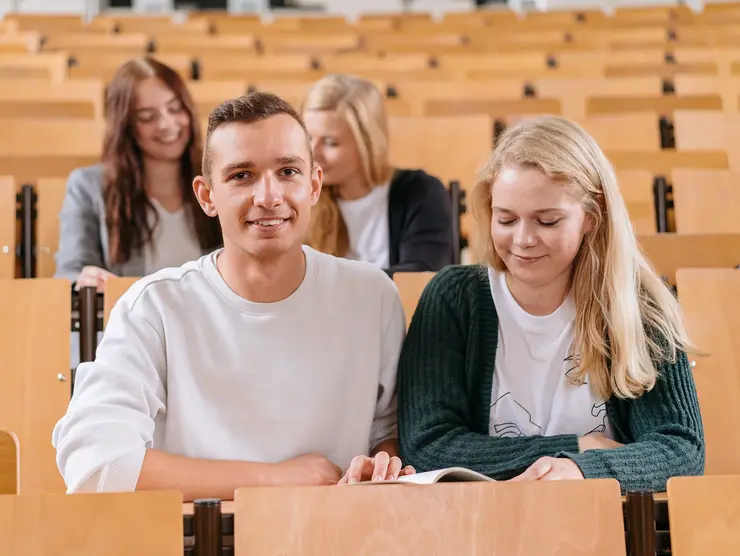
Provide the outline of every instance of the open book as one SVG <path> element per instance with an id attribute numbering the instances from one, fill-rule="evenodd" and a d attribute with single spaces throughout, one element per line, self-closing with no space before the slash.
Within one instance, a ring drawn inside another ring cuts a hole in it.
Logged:
<path id="1" fill-rule="evenodd" d="M 492 479 L 479 473 L 463 467 L 453 467 L 432 471 L 424 472 L 406 476 L 400 477 L 396 480 L 392 481 L 373 482 L 367 481 L 353 484 L 360 485 L 399 484 L 433 484 L 441 482 L 473 482 L 477 481 L 492 482 L 496 482 Z"/>

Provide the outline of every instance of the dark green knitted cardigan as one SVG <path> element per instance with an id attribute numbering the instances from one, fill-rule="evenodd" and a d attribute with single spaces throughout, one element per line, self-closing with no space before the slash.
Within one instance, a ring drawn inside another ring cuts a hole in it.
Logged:
<path id="1" fill-rule="evenodd" d="M 487 268 L 480 266 L 452 266 L 438 273 L 425 289 L 412 320 L 400 359 L 398 373 L 399 440 L 403 461 L 421 471 L 461 465 L 500 480 L 512 478 L 542 456 L 567 457 L 577 464 L 586 478 L 616 478 L 624 491 L 643 490 L 664 491 L 669 477 L 703 474 L 705 455 L 703 429 L 694 380 L 686 354 L 681 352 L 675 363 L 658 363 L 659 378 L 653 389 L 633 401 L 612 397 L 607 403 L 607 411 L 616 441 L 626 444 L 620 449 L 579 451 L 577 435 L 537 436 L 506 438 L 488 436 L 493 373 L 498 336 L 498 318 L 491 294 Z"/>

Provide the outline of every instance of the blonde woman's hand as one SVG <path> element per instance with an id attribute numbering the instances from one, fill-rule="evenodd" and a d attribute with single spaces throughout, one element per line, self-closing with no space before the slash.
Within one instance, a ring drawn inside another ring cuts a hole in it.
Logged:
<path id="1" fill-rule="evenodd" d="M 387 481 L 395 480 L 401 476 L 410 475 L 415 473 L 414 467 L 409 466 L 403 467 L 401 459 L 396 456 L 390 457 L 388 453 L 384 451 L 380 451 L 374 457 L 364 456 L 356 456 L 352 461 L 347 471 L 338 484 L 349 484 L 371 480 L 375 482 L 389 480 Z"/>
<path id="2" fill-rule="evenodd" d="M 531 481 L 582 480 L 584 477 L 580 469 L 572 460 L 565 458 L 542 457 L 533 463 L 529 468 L 519 475 L 511 479 L 510 482 Z"/>
<path id="3" fill-rule="evenodd" d="M 622 447 L 625 445 L 608 438 L 600 433 L 593 433 L 579 438 L 579 449 L 581 453 L 588 450 L 607 449 L 613 449 Z"/>
<path id="4" fill-rule="evenodd" d="M 76 281 L 76 290 L 85 287 L 95 287 L 98 292 L 104 292 L 106 282 L 111 277 L 115 277 L 115 275 L 104 269 L 93 266 L 85 266 L 82 270 Z"/>

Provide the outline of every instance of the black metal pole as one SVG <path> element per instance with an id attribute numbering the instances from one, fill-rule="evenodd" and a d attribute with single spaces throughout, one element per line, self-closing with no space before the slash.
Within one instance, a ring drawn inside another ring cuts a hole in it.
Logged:
<path id="1" fill-rule="evenodd" d="M 22 186 L 21 191 L 21 223 L 22 229 L 21 236 L 22 278 L 32 278 L 36 276 L 35 259 L 35 228 L 34 224 L 35 216 L 35 206 L 33 186 L 27 184 Z"/>
<path id="2" fill-rule="evenodd" d="M 79 308 L 80 330 L 80 362 L 94 361 L 97 345 L 97 292 L 95 287 L 84 287 L 79 290 Z"/>
<path id="3" fill-rule="evenodd" d="M 653 188 L 657 230 L 660 233 L 664 233 L 668 231 L 668 201 L 667 197 L 668 191 L 668 186 L 666 178 L 663 176 L 657 176 L 654 180 Z"/>
<path id="4" fill-rule="evenodd" d="M 626 496 L 627 527 L 628 545 L 630 556 L 655 556 L 655 531 L 654 498 L 652 492 L 642 491 L 628 492 Z"/>
<path id="5" fill-rule="evenodd" d="M 460 183 L 457 181 L 450 181 L 449 188 L 451 201 L 452 219 L 452 264 L 457 265 L 461 263 L 461 196 Z"/>
<path id="6" fill-rule="evenodd" d="M 200 499 L 194 501 L 194 515 L 193 520 L 194 524 L 195 556 L 222 556 L 222 549 L 223 545 L 222 534 L 222 528 L 221 499 Z"/>

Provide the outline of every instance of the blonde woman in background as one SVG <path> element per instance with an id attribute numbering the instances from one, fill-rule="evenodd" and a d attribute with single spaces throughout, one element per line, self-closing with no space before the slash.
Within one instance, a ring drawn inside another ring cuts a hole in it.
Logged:
<path id="1" fill-rule="evenodd" d="M 318 205 L 315 209 L 307 243 L 317 250 L 337 256 L 368 262 L 385 269 L 390 275 L 398 271 L 437 271 L 452 262 L 452 216 L 450 198 L 442 183 L 422 170 L 405 170 L 393 168 L 390 163 L 386 113 L 382 95 L 372 83 L 349 75 L 329 75 L 318 81 L 309 91 L 302 106 L 302 116 L 310 133 L 315 159 L 324 171 L 324 185 Z"/>
<path id="2" fill-rule="evenodd" d="M 541 480 L 616 478 L 624 490 L 664 490 L 669 477 L 703 474 L 705 454 L 703 429 L 692 372 L 685 352 L 689 342 L 677 301 L 640 252 L 612 166 L 593 139 L 577 125 L 560 118 L 547 116 L 524 121 L 504 133 L 472 193 L 484 266 L 453 266 L 437 274 L 424 292 L 412 320 L 399 365 L 399 428 L 402 459 L 420 471 L 460 465 L 498 479 Z"/>

